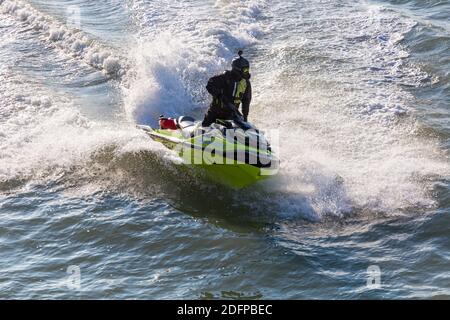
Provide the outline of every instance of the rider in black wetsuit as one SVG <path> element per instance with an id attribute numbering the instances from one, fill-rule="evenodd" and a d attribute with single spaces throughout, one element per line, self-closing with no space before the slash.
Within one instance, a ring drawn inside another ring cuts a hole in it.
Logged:
<path id="1" fill-rule="evenodd" d="M 235 58 L 232 63 L 232 71 L 226 71 L 222 74 L 210 78 L 206 87 L 207 91 L 214 97 L 202 123 L 202 126 L 208 126 L 215 122 L 217 119 L 228 120 L 233 119 L 235 113 L 231 108 L 235 107 L 237 112 L 241 103 L 242 105 L 242 114 L 245 122 L 247 121 L 251 99 L 252 97 L 249 68 L 250 66 L 248 60 L 242 57 L 242 51 L 238 52 L 239 57 Z"/>

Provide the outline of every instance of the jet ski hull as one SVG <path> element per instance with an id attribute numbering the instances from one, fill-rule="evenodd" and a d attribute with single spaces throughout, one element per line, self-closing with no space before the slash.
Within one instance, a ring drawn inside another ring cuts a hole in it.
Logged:
<path id="1" fill-rule="evenodd" d="M 268 166 L 248 164 L 235 157 L 228 158 L 220 156 L 215 157 L 205 155 L 202 148 L 196 143 L 195 138 L 184 138 L 179 130 L 153 129 L 148 126 L 138 126 L 142 129 L 154 140 L 160 142 L 170 149 L 176 151 L 186 164 L 190 164 L 199 168 L 206 177 L 211 180 L 235 189 L 244 188 L 258 181 L 264 180 L 276 173 L 277 166 Z"/>

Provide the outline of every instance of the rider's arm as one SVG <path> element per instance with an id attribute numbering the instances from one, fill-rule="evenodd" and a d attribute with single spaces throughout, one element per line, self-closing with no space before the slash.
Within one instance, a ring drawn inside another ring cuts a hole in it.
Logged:
<path id="1" fill-rule="evenodd" d="M 219 97 L 222 95 L 223 91 L 223 77 L 222 75 L 218 75 L 211 78 L 209 80 L 206 87 L 207 91 L 214 97 L 220 98 Z"/>
<path id="2" fill-rule="evenodd" d="M 249 112 L 249 108 L 252 97 L 252 91 L 250 81 L 247 81 L 247 87 L 242 99 L 242 113 L 244 117 L 244 120 L 247 121 L 248 116 Z"/>

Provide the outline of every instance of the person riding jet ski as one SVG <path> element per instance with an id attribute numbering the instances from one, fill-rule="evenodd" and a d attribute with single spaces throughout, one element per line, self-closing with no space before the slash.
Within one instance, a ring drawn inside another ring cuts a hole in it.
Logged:
<path id="1" fill-rule="evenodd" d="M 209 108 L 206 113 L 202 125 L 204 127 L 208 127 L 218 119 L 225 120 L 232 120 L 239 111 L 239 107 L 242 103 L 242 110 L 243 120 L 247 122 L 249 112 L 249 108 L 252 96 L 249 69 L 250 65 L 248 60 L 242 57 L 243 51 L 238 51 L 238 57 L 232 61 L 232 71 L 227 70 L 223 74 L 215 76 L 209 79 L 206 88 L 213 98 Z"/>

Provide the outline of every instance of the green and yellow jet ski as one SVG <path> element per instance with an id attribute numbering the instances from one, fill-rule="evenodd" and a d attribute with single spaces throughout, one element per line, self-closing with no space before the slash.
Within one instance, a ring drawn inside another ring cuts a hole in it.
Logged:
<path id="1" fill-rule="evenodd" d="M 200 122 L 188 116 L 183 116 L 176 119 L 166 118 L 161 116 L 159 120 L 160 128 L 155 129 L 145 125 L 137 126 L 142 129 L 154 140 L 162 143 L 168 148 L 177 152 L 185 164 L 195 166 L 204 171 L 207 177 L 215 181 L 236 189 L 248 186 L 258 181 L 266 179 L 276 174 L 279 166 L 279 160 L 274 154 L 270 145 L 262 132 L 249 123 L 243 121 L 242 117 L 236 117 L 232 120 L 218 120 L 209 127 L 202 127 Z"/>

